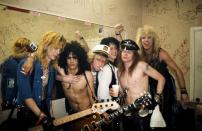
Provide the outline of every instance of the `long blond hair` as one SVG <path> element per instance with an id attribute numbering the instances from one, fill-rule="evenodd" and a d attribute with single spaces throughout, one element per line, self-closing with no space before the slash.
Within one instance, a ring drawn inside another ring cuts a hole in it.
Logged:
<path id="1" fill-rule="evenodd" d="M 148 62 L 152 59 L 158 57 L 158 52 L 159 48 L 160 48 L 158 35 L 157 35 L 152 26 L 147 25 L 143 25 L 145 26 L 138 28 L 137 32 L 136 41 L 140 48 L 140 53 L 143 59 L 147 61 Z M 151 54 L 150 55 L 150 59 L 148 59 L 148 56 L 147 58 L 146 53 L 142 45 L 141 40 L 142 36 L 148 36 L 152 37 L 153 41 L 153 49 Z"/>
<path id="2" fill-rule="evenodd" d="M 37 51 L 37 56 L 43 67 L 43 68 L 47 68 L 48 67 L 48 63 L 46 59 L 45 59 L 47 51 L 46 47 L 51 46 L 54 48 L 58 48 L 56 47 L 60 48 L 62 47 L 63 49 L 65 42 L 66 44 L 66 39 L 64 38 L 62 34 L 56 32 L 50 31 L 48 32 L 46 32 L 43 36 L 40 42 L 39 43 Z M 55 65 L 57 62 L 57 60 L 54 60 L 50 62 L 52 63 L 50 64 Z"/>

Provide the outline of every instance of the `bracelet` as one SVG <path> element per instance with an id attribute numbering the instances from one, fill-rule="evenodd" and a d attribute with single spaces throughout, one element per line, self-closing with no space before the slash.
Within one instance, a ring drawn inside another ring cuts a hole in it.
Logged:
<path id="1" fill-rule="evenodd" d="M 188 94 L 186 90 L 182 90 L 180 91 L 181 95 L 183 94 L 187 95 Z"/>
<path id="2" fill-rule="evenodd" d="M 181 88 L 180 92 L 181 96 L 183 94 L 188 94 L 186 88 Z"/>
<path id="3" fill-rule="evenodd" d="M 40 112 L 39 117 L 39 118 L 36 123 L 36 125 L 39 125 L 41 122 L 45 117 L 45 115 L 41 115 L 44 113 Z"/>
<path id="4" fill-rule="evenodd" d="M 161 94 L 159 93 L 156 93 L 154 94 L 158 96 L 161 97 Z"/>
<path id="5" fill-rule="evenodd" d="M 115 33 L 116 36 L 121 35 L 119 31 L 118 33 Z"/>

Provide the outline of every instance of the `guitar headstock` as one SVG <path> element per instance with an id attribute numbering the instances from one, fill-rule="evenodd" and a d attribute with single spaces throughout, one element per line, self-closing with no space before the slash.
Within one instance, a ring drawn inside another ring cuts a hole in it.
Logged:
<path id="1" fill-rule="evenodd" d="M 93 104 L 91 109 L 93 110 L 91 111 L 101 114 L 105 112 L 110 109 L 113 110 L 115 110 L 121 107 L 120 106 L 116 101 L 110 101 L 110 102 L 96 103 Z"/>
<path id="2" fill-rule="evenodd" d="M 134 102 L 134 104 L 136 107 L 144 108 L 152 104 L 152 98 L 150 93 L 148 92 L 143 92 L 145 93 L 141 93 L 139 98 L 135 100 L 137 101 Z"/>

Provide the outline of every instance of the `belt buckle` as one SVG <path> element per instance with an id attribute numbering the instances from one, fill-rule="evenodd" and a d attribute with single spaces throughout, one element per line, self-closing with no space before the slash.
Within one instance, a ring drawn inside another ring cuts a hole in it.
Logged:
<path id="1" fill-rule="evenodd" d="M 145 117 L 149 114 L 149 110 L 147 109 L 141 109 L 138 111 L 138 115 L 141 117 Z"/>

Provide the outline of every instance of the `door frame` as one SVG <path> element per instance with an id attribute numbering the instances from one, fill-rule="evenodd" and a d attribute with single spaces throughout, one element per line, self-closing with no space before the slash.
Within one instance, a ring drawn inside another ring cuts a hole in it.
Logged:
<path id="1" fill-rule="evenodd" d="M 190 100 L 192 101 L 196 101 L 194 100 L 195 92 L 194 93 L 195 86 L 195 81 L 194 83 L 195 75 L 195 33 L 199 31 L 202 31 L 202 27 L 193 27 L 191 28 L 190 37 Z"/>

